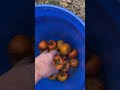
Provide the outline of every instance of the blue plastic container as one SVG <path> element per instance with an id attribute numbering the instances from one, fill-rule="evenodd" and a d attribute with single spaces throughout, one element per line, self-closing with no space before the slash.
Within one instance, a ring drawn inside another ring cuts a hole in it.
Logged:
<path id="1" fill-rule="evenodd" d="M 39 81 L 35 88 L 37 90 L 84 90 L 85 84 L 85 67 L 84 69 L 85 63 L 85 25 L 83 21 L 71 12 L 63 8 L 57 6 L 49 5 L 37 5 L 35 8 L 35 44 L 35 56 L 37 56 L 39 55 L 38 44 L 41 40 L 45 40 L 47 41 L 52 39 L 53 40 L 59 40 L 59 39 L 63 40 L 68 43 L 74 48 L 78 50 L 78 59 L 80 63 L 79 62 L 79 67 L 76 69 L 71 69 L 69 73 L 70 76 L 69 79 L 64 82 L 55 81 L 51 81 L 48 79 L 43 79 Z"/>

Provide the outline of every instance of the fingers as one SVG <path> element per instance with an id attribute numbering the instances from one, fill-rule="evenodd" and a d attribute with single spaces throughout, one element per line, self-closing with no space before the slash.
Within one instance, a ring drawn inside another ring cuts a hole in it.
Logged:
<path id="1" fill-rule="evenodd" d="M 45 50 L 42 54 L 48 53 L 48 50 Z"/>
<path id="2" fill-rule="evenodd" d="M 56 75 L 59 71 L 56 69 L 55 68 L 53 75 Z"/>
<path id="3" fill-rule="evenodd" d="M 50 67 L 45 69 L 49 69 L 48 72 L 47 71 L 44 75 L 45 79 L 47 77 L 53 76 L 51 75 L 56 75 L 58 72 L 59 71 L 52 66 L 48 66 Z"/>
<path id="4" fill-rule="evenodd" d="M 54 75 L 58 73 L 58 70 L 57 69 L 55 69 L 55 67 L 53 66 L 52 61 L 55 55 L 57 55 L 58 54 L 58 51 L 55 50 L 53 50 L 49 52 L 47 50 L 42 53 L 42 54 L 35 58 L 37 60 L 35 60 L 36 65 L 35 65 L 38 71 L 42 77 L 46 78 L 47 77 L 51 76 L 51 75 Z M 36 78 L 40 76 L 36 76 Z M 38 65 L 38 68 L 37 68 L 37 65 Z M 39 70 L 41 70 L 39 71 Z M 35 71 L 36 71 L 36 70 Z M 36 79 L 37 80 L 37 79 Z"/>
<path id="5" fill-rule="evenodd" d="M 45 55 L 49 58 L 49 62 L 52 63 L 51 61 L 53 60 L 54 56 L 58 54 L 59 53 L 55 50 L 53 50 L 51 51 Z"/>
<path id="6" fill-rule="evenodd" d="M 50 52 L 51 56 L 53 57 L 58 54 L 58 51 L 57 50 L 53 50 L 51 51 Z"/>
<path id="7" fill-rule="evenodd" d="M 45 50 L 44 52 L 36 57 L 35 60 L 39 59 L 37 60 L 41 59 L 41 55 L 42 55 L 43 58 L 43 55 L 48 53 L 48 50 Z"/>

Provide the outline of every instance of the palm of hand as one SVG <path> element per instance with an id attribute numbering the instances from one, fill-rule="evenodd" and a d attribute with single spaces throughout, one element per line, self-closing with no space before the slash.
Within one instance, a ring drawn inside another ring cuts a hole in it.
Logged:
<path id="1" fill-rule="evenodd" d="M 36 77 L 34 78 L 39 79 L 40 76 L 44 78 L 49 77 L 49 76 L 57 74 L 58 71 L 56 70 L 52 63 L 54 57 L 57 53 L 57 51 L 52 51 L 48 53 L 46 50 L 45 52 L 41 54 L 35 58 L 35 75 Z"/>

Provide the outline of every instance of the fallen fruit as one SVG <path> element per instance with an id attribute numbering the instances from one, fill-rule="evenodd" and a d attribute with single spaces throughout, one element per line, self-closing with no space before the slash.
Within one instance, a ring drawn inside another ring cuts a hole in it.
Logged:
<path id="1" fill-rule="evenodd" d="M 67 55 L 71 50 L 71 48 L 69 44 L 65 43 L 61 45 L 63 46 L 60 47 L 60 53 L 64 55 Z"/>
<path id="2" fill-rule="evenodd" d="M 68 78 L 68 74 L 63 72 L 59 72 L 61 73 L 58 73 L 57 77 L 59 81 L 63 82 L 64 81 Z"/>
<path id="3" fill-rule="evenodd" d="M 64 60 L 67 58 L 66 55 L 60 54 L 60 57 Z"/>
<path id="4" fill-rule="evenodd" d="M 48 46 L 47 42 L 43 40 L 43 41 L 40 42 L 38 46 L 38 48 L 42 51 L 46 50 L 48 47 Z"/>
<path id="5" fill-rule="evenodd" d="M 60 48 L 64 42 L 62 40 L 58 40 L 57 43 L 57 48 L 60 49 Z"/>
<path id="6" fill-rule="evenodd" d="M 76 57 L 77 55 L 77 50 L 73 49 L 69 54 L 69 58 L 71 59 Z"/>
<path id="7" fill-rule="evenodd" d="M 77 67 L 78 65 L 78 60 L 76 59 L 71 59 L 70 62 L 70 66 L 73 67 Z"/>
<path id="8" fill-rule="evenodd" d="M 76 59 L 77 57 L 77 50 L 73 48 L 71 51 L 71 47 L 72 48 L 68 43 L 66 43 L 62 40 L 58 40 L 57 42 L 53 40 L 49 40 L 47 44 L 47 42 L 43 40 L 43 41 L 40 42 L 40 54 L 42 54 L 46 49 L 49 53 L 50 52 L 53 50 L 59 51 L 58 52 L 56 56 L 54 56 L 52 63 L 53 65 L 58 71 L 57 75 L 53 75 L 49 77 L 49 80 L 56 80 L 56 79 L 62 82 L 66 80 L 68 78 L 68 74 L 66 73 L 71 73 L 68 71 L 74 70 L 70 67 L 74 67 L 74 68 L 78 66 L 78 60 Z"/>
<path id="9" fill-rule="evenodd" d="M 55 41 L 51 40 L 50 40 L 48 44 L 49 50 L 52 50 L 56 48 L 56 44 L 57 45 Z"/>
<path id="10" fill-rule="evenodd" d="M 67 72 L 69 70 L 70 66 L 70 64 L 66 61 L 63 62 L 62 72 Z"/>
<path id="11" fill-rule="evenodd" d="M 54 57 L 53 64 L 57 70 L 60 70 L 61 69 L 63 65 L 63 61 L 60 56 L 59 57 L 58 55 Z"/>
<path id="12" fill-rule="evenodd" d="M 53 75 L 49 77 L 49 80 L 56 80 L 57 76 L 58 75 Z"/>

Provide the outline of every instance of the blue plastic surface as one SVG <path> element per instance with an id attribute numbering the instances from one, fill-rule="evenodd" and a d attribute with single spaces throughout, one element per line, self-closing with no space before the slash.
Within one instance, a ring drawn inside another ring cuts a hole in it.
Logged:
<path id="1" fill-rule="evenodd" d="M 55 81 L 51 81 L 48 79 L 43 79 L 39 81 L 35 88 L 37 90 L 84 90 L 85 84 L 84 85 L 85 79 L 85 67 L 84 69 L 85 61 L 85 26 L 84 22 L 71 12 L 63 8 L 57 6 L 49 5 L 37 5 L 35 8 L 35 56 L 39 55 L 38 44 L 41 40 L 47 40 L 47 41 L 52 39 L 53 40 L 59 40 L 59 39 L 63 40 L 68 43 L 74 48 L 77 49 L 78 53 L 79 67 L 76 69 L 72 69 L 69 73 L 70 76 L 69 79 L 64 82 Z"/>

